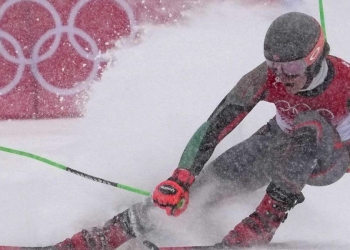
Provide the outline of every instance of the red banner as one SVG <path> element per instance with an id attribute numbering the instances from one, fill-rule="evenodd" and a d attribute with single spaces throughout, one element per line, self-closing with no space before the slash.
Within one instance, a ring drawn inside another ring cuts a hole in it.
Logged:
<path id="1" fill-rule="evenodd" d="M 30 1 L 14 0 L 2 1 L 0 3 L 0 66 L 0 108 L 0 118 L 4 119 L 15 118 L 48 118 L 81 116 L 87 97 L 87 91 L 93 80 L 99 77 L 106 62 L 98 56 L 113 46 L 113 42 L 123 36 L 127 36 L 131 34 L 130 20 L 133 19 L 133 13 L 125 1 L 103 0 L 88 1 L 34 0 Z"/>
<path id="2" fill-rule="evenodd" d="M 132 38 L 135 33 L 135 25 L 146 22 L 159 23 L 175 22 L 182 18 L 182 12 L 199 2 L 194 0 L 71 0 L 67 1 L 57 0 L 0 0 L 0 108 L 0 119 L 46 118 L 77 117 L 83 114 L 85 104 L 88 99 L 88 90 L 93 80 L 99 78 L 107 62 L 101 55 L 114 46 L 115 42 L 122 37 Z"/>

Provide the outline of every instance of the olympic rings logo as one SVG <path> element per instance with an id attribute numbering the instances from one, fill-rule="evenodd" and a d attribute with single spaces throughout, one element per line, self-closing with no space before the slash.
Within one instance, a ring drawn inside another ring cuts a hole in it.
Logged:
<path id="1" fill-rule="evenodd" d="M 83 30 L 74 26 L 76 17 L 83 6 L 91 0 L 81 0 L 73 7 L 68 19 L 67 25 L 63 25 L 60 15 L 52 4 L 45 0 L 8 0 L 3 3 L 0 8 L 0 21 L 9 7 L 19 2 L 28 1 L 36 3 L 47 9 L 52 16 L 55 24 L 55 28 L 49 30 L 40 37 L 34 46 L 30 58 L 25 57 L 19 42 L 9 33 L 0 29 L 0 38 L 6 40 L 12 45 L 16 52 L 16 56 L 11 55 L 5 48 L 3 44 L 0 40 L 0 53 L 7 61 L 19 65 L 14 77 L 6 86 L 0 89 L 0 95 L 4 95 L 11 91 L 21 80 L 26 65 L 30 65 L 32 74 L 40 85 L 47 90 L 58 95 L 66 96 L 76 94 L 87 89 L 97 74 L 99 69 L 100 63 L 106 61 L 99 56 L 99 51 L 98 46 L 94 39 Z M 61 38 L 64 33 L 66 33 L 69 41 L 72 46 L 80 56 L 93 62 L 93 66 L 87 78 L 82 82 L 76 83 L 73 88 L 68 89 L 56 87 L 46 81 L 39 71 L 37 64 L 51 57 L 56 51 L 60 44 Z M 130 23 L 130 31 L 129 39 L 134 36 L 135 19 L 131 8 L 125 0 L 114 0 L 117 4 L 123 8 L 127 15 Z M 54 35 L 53 42 L 49 49 L 40 56 L 39 52 L 44 43 Z M 88 43 L 91 49 L 91 52 L 85 50 L 77 41 L 75 36 L 80 37 Z"/>
<path id="2" fill-rule="evenodd" d="M 312 108 L 308 105 L 304 103 L 299 104 L 292 106 L 288 101 L 282 100 L 280 100 L 275 103 L 275 104 L 278 110 L 285 114 L 286 114 L 290 117 L 295 117 L 295 115 L 297 115 L 302 112 L 312 110 Z M 330 110 L 323 108 L 322 108 L 314 110 L 316 111 L 326 118 L 330 120 L 332 120 L 336 117 L 335 116 Z"/>

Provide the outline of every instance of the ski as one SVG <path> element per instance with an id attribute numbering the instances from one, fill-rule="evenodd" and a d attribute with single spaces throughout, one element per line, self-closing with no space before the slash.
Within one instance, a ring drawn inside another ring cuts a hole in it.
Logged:
<path id="1" fill-rule="evenodd" d="M 147 240 L 142 243 L 150 250 L 217 250 L 232 249 L 230 248 L 219 246 L 190 246 L 170 247 L 158 247 L 153 243 Z M 58 249 L 54 246 L 38 247 L 28 247 L 8 246 L 0 246 L 0 250 L 56 250 Z"/>
<path id="2" fill-rule="evenodd" d="M 142 243 L 150 250 L 213 250 L 236 249 L 238 248 L 230 248 L 217 245 L 219 246 L 210 245 L 212 246 L 189 246 L 171 247 L 159 247 L 157 246 L 153 243 L 147 240 Z"/>

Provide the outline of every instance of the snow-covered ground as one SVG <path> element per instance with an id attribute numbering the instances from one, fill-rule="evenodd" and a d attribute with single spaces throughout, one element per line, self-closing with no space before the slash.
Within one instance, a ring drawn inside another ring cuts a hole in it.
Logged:
<path id="1" fill-rule="evenodd" d="M 182 152 L 191 135 L 204 122 L 224 96 L 244 74 L 264 60 L 262 46 L 266 30 L 273 19 L 283 13 L 293 10 L 305 12 L 319 19 L 318 0 L 305 0 L 293 5 L 290 0 L 288 6 L 275 6 L 244 4 L 240 1 L 223 2 L 189 13 L 189 20 L 180 25 L 172 26 L 145 27 L 142 44 L 114 52 L 117 62 L 105 72 L 101 81 L 93 86 L 85 117 L 78 119 L 26 121 L 5 121 L 0 123 L 0 145 L 37 154 L 83 172 L 113 181 L 150 191 L 161 181 L 167 178 L 176 167 Z M 55 244 L 83 229 L 98 226 L 133 204 L 142 201 L 145 197 L 78 177 L 45 164 L 23 157 L 0 152 L 0 245 L 42 246 Z M 306 201 L 291 211 L 288 220 L 280 228 L 270 246 L 261 249 L 350 249 L 350 217 L 348 210 L 350 203 L 350 176 L 345 175 L 339 182 L 327 187 L 305 187 L 304 192 Z M 186 213 L 177 218 L 168 218 L 161 210 L 158 215 L 164 222 L 161 228 L 151 233 L 147 238 L 161 245 L 179 245 L 212 244 L 218 242 L 242 219 L 253 211 L 263 196 L 264 190 L 259 191 L 218 204 L 214 209 L 204 210 L 190 206 Z M 331 53 L 350 62 L 350 18 L 348 14 L 350 1 L 324 1 L 328 40 L 331 46 Z M 274 115 L 274 107 L 261 102 L 241 125 L 220 144 L 213 156 L 217 156 L 230 146 L 246 138 Z M 132 249 L 136 242 L 131 242 L 122 247 Z"/>

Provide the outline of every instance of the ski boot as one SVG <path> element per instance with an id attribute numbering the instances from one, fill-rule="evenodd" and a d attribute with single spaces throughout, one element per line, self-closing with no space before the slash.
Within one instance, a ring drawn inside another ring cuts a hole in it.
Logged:
<path id="1" fill-rule="evenodd" d="M 256 245 L 261 245 L 269 243 L 272 239 L 275 232 L 278 228 L 287 218 L 287 212 L 299 203 L 304 202 L 304 197 L 302 193 L 298 194 L 293 194 L 285 192 L 278 188 L 275 184 L 271 183 L 267 188 L 267 192 L 263 199 L 255 211 L 240 223 L 226 236 L 220 244 L 223 246 L 232 247 L 250 247 Z"/>

